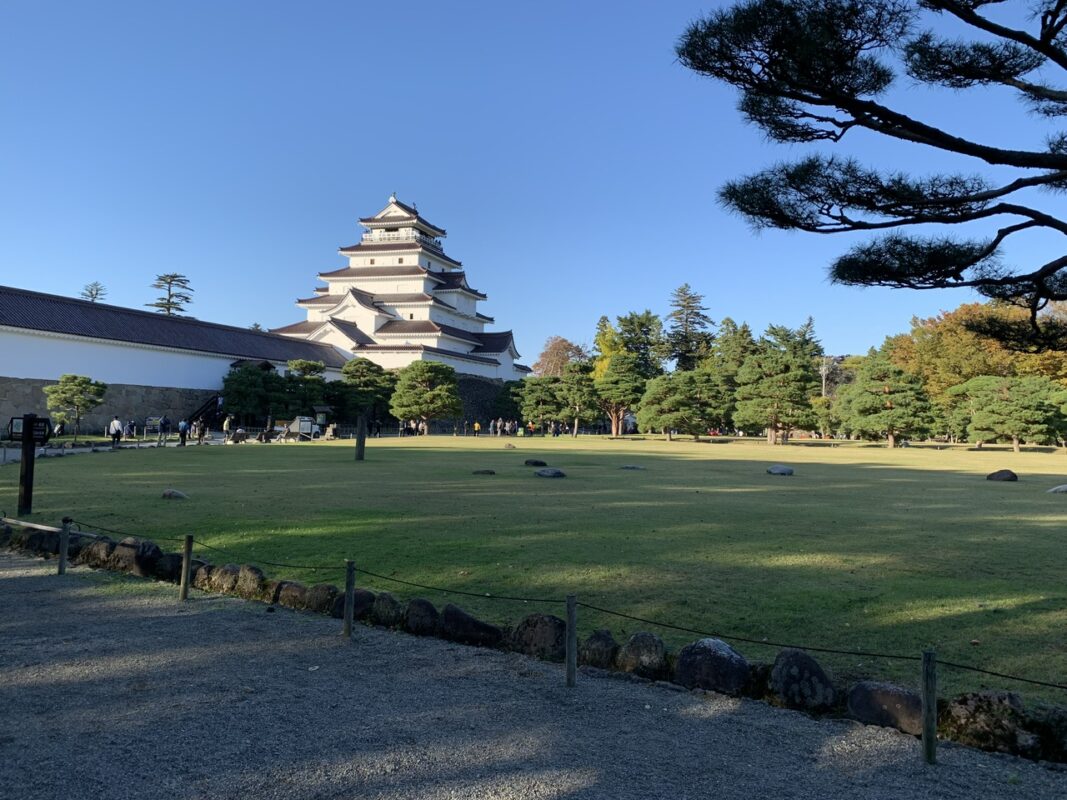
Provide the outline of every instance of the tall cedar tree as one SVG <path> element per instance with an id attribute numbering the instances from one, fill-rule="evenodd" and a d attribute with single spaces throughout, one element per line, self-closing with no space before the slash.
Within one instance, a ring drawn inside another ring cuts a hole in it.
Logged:
<path id="1" fill-rule="evenodd" d="M 378 365 L 364 358 L 355 358 L 345 363 L 342 369 L 343 382 L 348 389 L 347 394 L 348 405 L 355 411 L 357 419 L 355 461 L 365 461 L 368 416 L 377 410 L 385 407 L 395 388 L 397 379 L 395 373 L 388 372 Z"/>
<path id="2" fill-rule="evenodd" d="M 1062 386 L 1044 377 L 1011 377 L 979 376 L 951 389 L 949 393 L 963 399 L 970 412 L 966 428 L 970 441 L 994 441 L 1006 439 L 1011 441 L 1015 452 L 1020 452 L 1021 441 L 1044 443 L 1055 438 L 1061 419 L 1060 408 L 1066 396 Z"/>
<path id="3" fill-rule="evenodd" d="M 593 380 L 599 399 L 601 410 L 609 419 L 612 436 L 616 437 L 622 434 L 625 417 L 628 412 L 636 409 L 645 391 L 647 380 L 641 369 L 641 365 L 636 355 L 624 351 L 611 357 L 602 376 Z"/>
<path id="4" fill-rule="evenodd" d="M 192 302 L 192 294 L 195 290 L 191 288 L 189 279 L 184 275 L 176 273 L 158 274 L 155 282 L 151 284 L 152 288 L 163 290 L 165 294 L 152 303 L 146 304 L 147 307 L 154 308 L 159 312 L 169 316 L 181 314 L 185 310 L 185 306 Z"/>
<path id="5" fill-rule="evenodd" d="M 557 392 L 561 379 L 555 376 L 530 377 L 523 381 L 521 409 L 523 419 L 529 422 L 535 422 L 544 432 L 544 427 L 547 422 L 559 419 L 563 408 Z"/>
<path id="6" fill-rule="evenodd" d="M 592 421 L 599 416 L 599 400 L 592 375 L 594 366 L 588 362 L 573 362 L 566 365 L 556 391 L 564 415 L 572 421 L 572 437 L 577 437 L 579 426 L 582 421 Z"/>
<path id="7" fill-rule="evenodd" d="M 1017 25 L 984 13 L 1000 5 L 992 0 L 746 0 L 689 25 L 676 47 L 682 65 L 740 90 L 739 112 L 775 142 L 838 144 L 854 129 L 941 151 L 948 161 L 970 158 L 988 174 L 944 173 L 921 177 L 864 165 L 849 156 L 811 155 L 726 184 L 720 191 L 720 201 L 758 227 L 825 233 L 887 231 L 852 248 L 833 262 L 829 275 L 838 284 L 929 289 L 971 286 L 986 296 L 1016 303 L 1028 311 L 1023 321 L 991 320 L 981 330 L 1019 347 L 1062 350 L 1067 341 L 1067 322 L 1041 312 L 1049 302 L 1067 299 L 1067 256 L 1050 253 L 1047 261 L 1010 270 L 999 256 L 1003 242 L 1026 232 L 1067 233 L 1067 223 L 1055 209 L 1059 202 L 1027 190 L 1037 187 L 1056 194 L 1067 188 L 1067 132 L 1055 132 L 1044 147 L 1016 149 L 990 141 L 982 119 L 962 120 L 963 134 L 889 105 L 908 94 L 890 91 L 900 72 L 908 82 L 951 91 L 1003 87 L 1014 91 L 1029 111 L 1057 119 L 1067 113 L 1067 91 L 1058 70 L 1067 70 L 1067 4 L 1059 0 L 1036 0 Z M 986 236 L 960 240 L 943 230 L 924 235 L 909 232 L 977 221 L 988 224 Z"/>
<path id="8" fill-rule="evenodd" d="M 663 373 L 662 363 L 665 346 L 661 319 L 649 310 L 642 312 L 634 312 L 617 318 L 617 329 L 622 351 L 636 357 L 636 369 L 646 380 Z"/>
<path id="9" fill-rule="evenodd" d="M 462 406 L 458 393 L 458 384 L 455 370 L 450 366 L 436 362 L 416 361 L 399 370 L 396 387 L 390 402 L 390 412 L 399 420 L 418 419 L 426 423 L 428 434 L 430 421 L 435 418 L 457 418 L 462 412 Z"/>
<path id="10" fill-rule="evenodd" d="M 535 376 L 545 376 L 562 377 L 564 370 L 568 364 L 577 361 L 583 361 L 588 359 L 588 354 L 582 346 L 560 336 L 552 336 L 547 340 L 539 357 L 532 367 Z"/>
<path id="11" fill-rule="evenodd" d="M 97 280 L 85 285 L 80 295 L 82 299 L 92 302 L 96 302 L 104 299 L 107 294 L 107 290 L 105 286 Z"/>
<path id="12" fill-rule="evenodd" d="M 927 431 L 931 423 L 931 405 L 919 379 L 894 365 L 884 353 L 872 351 L 859 367 L 854 381 L 839 392 L 835 408 L 842 425 L 851 432 L 869 436 L 884 436 L 890 449 L 896 446 L 898 437 L 918 435 Z"/>
<path id="13" fill-rule="evenodd" d="M 715 324 L 704 312 L 708 310 L 703 305 L 704 296 L 694 292 L 687 282 L 673 292 L 670 303 L 672 310 L 667 316 L 668 327 L 665 337 L 667 358 L 674 360 L 676 370 L 687 371 L 695 369 L 698 363 L 708 355 L 713 336 L 709 329 Z"/>
<path id="14" fill-rule="evenodd" d="M 712 341 L 709 354 L 701 363 L 701 367 L 709 369 L 719 376 L 723 382 L 731 398 L 724 423 L 725 428 L 737 427 L 733 424 L 732 416 L 734 407 L 733 397 L 736 390 L 736 376 L 745 360 L 756 350 L 756 342 L 747 323 L 737 324 L 732 318 L 726 317 L 720 323 L 716 337 Z"/>
<path id="15" fill-rule="evenodd" d="M 736 376 L 734 423 L 740 429 L 766 430 L 768 444 L 786 444 L 792 429 L 815 427 L 816 421 L 810 400 L 817 392 L 818 384 L 811 344 L 803 329 L 792 330 L 782 326 L 771 326 L 757 344 L 756 349 L 745 361 Z"/>
<path id="16" fill-rule="evenodd" d="M 106 383 L 94 381 L 90 377 L 71 374 L 62 374 L 59 379 L 58 383 L 44 387 L 48 409 L 61 421 L 73 417 L 75 429 L 75 442 L 80 432 L 80 422 L 85 413 L 97 407 L 102 403 L 108 387 Z"/>
<path id="17" fill-rule="evenodd" d="M 731 396 L 720 376 L 710 370 L 700 369 L 689 371 L 677 371 L 650 380 L 640 403 L 640 409 L 637 416 L 640 427 L 644 430 L 663 430 L 669 441 L 673 429 L 697 438 L 713 429 L 719 429 L 723 426 L 732 402 Z"/>

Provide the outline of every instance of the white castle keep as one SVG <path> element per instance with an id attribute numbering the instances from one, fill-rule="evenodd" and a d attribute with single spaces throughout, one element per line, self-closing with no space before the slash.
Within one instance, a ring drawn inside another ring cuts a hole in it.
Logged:
<path id="1" fill-rule="evenodd" d="M 511 331 L 487 332 L 483 328 L 494 319 L 479 312 L 477 306 L 487 296 L 468 285 L 462 263 L 445 254 L 442 241 L 447 232 L 420 216 L 417 209 L 391 196 L 386 207 L 373 217 L 359 219 L 366 231 L 358 244 L 340 249 L 339 253 L 348 259 L 348 266 L 318 276 L 327 286 L 316 288 L 313 296 L 296 301 L 306 311 L 308 319 L 271 331 L 286 337 L 331 345 L 354 356 L 366 358 L 386 368 L 399 368 L 417 360 L 439 361 L 455 368 L 457 372 L 505 380 L 518 380 L 528 375 L 531 369 L 515 361 L 519 357 Z"/>

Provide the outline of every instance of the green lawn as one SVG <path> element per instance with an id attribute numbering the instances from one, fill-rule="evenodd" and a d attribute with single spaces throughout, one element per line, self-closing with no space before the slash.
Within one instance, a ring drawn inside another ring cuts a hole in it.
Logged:
<path id="1" fill-rule="evenodd" d="M 55 524 L 64 515 L 147 537 L 194 533 L 250 562 L 339 563 L 347 556 L 366 569 L 418 582 L 474 591 L 560 597 L 572 591 L 587 602 L 698 629 L 818 645 L 916 654 L 932 643 L 941 657 L 1051 681 L 1067 681 L 1067 495 L 1046 495 L 1045 489 L 1067 482 L 1067 457 L 1061 452 L 1020 453 L 917 447 L 892 451 L 858 444 L 769 446 L 752 441 L 706 443 L 592 439 L 511 439 L 518 449 L 506 451 L 503 439 L 435 437 L 425 440 L 371 440 L 366 463 L 353 462 L 350 442 L 129 451 L 39 461 L 33 520 Z M 915 684 L 917 666 L 829 655 L 823 658 L 839 675 L 887 677 Z M 1065 702 L 1067 695 L 943 670 L 946 691 L 989 685 Z M 495 622 L 515 621 L 534 607 L 469 597 L 453 601 Z M 618 638 L 642 626 L 581 611 L 582 628 L 610 627 Z M 14 511 L 18 467 L 0 467 L 0 508 Z M 536 479 L 522 461 L 536 456 L 568 472 L 565 480 Z M 442 605 L 447 597 L 366 580 L 403 598 L 420 594 Z M 1016 484 L 986 482 L 984 474 L 1005 466 L 1020 473 Z M 751 660 L 770 660 L 775 650 L 757 645 L 737 645 Z M 764 472 L 775 461 L 794 465 L 797 475 L 779 479 Z M 268 568 L 276 576 L 316 582 L 315 573 Z M 188 492 L 188 502 L 159 499 L 168 486 Z M 660 631 L 675 646 L 697 637 Z M 496 476 L 472 476 L 473 469 L 495 469 Z M 643 471 L 619 470 L 624 463 L 645 466 Z"/>

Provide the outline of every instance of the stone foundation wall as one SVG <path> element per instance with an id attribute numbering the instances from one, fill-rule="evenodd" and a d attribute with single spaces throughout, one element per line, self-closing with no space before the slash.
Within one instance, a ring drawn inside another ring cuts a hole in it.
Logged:
<path id="1" fill-rule="evenodd" d="M 102 434 L 111 418 L 116 415 L 124 422 L 133 418 L 140 428 L 146 416 L 167 414 L 175 423 L 191 414 L 217 392 L 210 390 L 186 389 L 171 387 L 159 387 L 122 384 L 109 384 L 103 403 L 83 418 L 81 428 L 83 434 Z M 0 377 L 0 427 L 6 428 L 9 418 L 29 413 L 50 416 L 43 388 L 57 382 L 47 380 Z"/>

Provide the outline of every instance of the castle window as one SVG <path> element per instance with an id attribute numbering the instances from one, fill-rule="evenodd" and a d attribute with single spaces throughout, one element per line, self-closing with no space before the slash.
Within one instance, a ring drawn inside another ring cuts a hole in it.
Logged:
<path id="1" fill-rule="evenodd" d="M 375 264 L 375 260 L 376 259 L 372 258 L 369 261 L 370 266 Z"/>
<path id="2" fill-rule="evenodd" d="M 409 320 L 414 320 L 414 315 L 413 313 L 409 313 Z"/>
<path id="3" fill-rule="evenodd" d="M 403 256 L 398 259 L 398 264 L 403 264 L 404 262 Z"/>

